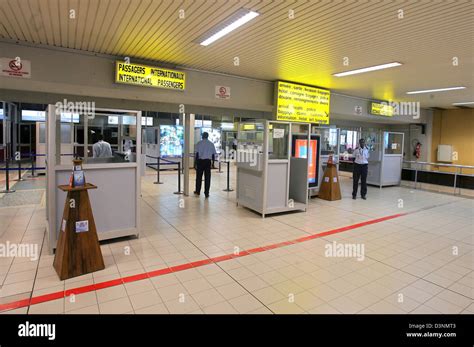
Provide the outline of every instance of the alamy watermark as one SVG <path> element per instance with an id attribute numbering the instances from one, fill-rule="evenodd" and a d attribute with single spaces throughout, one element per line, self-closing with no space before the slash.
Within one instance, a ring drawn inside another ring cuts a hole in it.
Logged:
<path id="1" fill-rule="evenodd" d="M 86 116 L 90 119 L 94 119 L 95 115 L 96 106 L 94 101 L 68 101 L 67 99 L 63 99 L 63 101 L 59 101 L 55 103 L 56 111 L 57 116 L 61 115 L 61 119 L 65 115 L 71 115 L 72 118 L 76 115 L 82 115 Z M 73 121 L 73 119 L 70 120 Z"/>
<path id="2" fill-rule="evenodd" d="M 388 109 L 391 109 L 394 116 L 406 116 L 413 117 L 413 119 L 419 119 L 420 117 L 420 102 L 396 102 L 392 101 L 386 102 L 385 101 L 380 103 L 381 104 Z"/>
<path id="3" fill-rule="evenodd" d="M 222 151 L 221 155 L 221 159 L 227 162 L 246 163 L 253 167 L 257 165 L 258 161 L 259 150 L 251 148 L 246 148 L 243 146 L 238 146 L 235 148 L 229 148 L 228 146 Z"/>
<path id="4" fill-rule="evenodd" d="M 19 257 L 30 258 L 31 261 L 35 261 L 39 259 L 39 255 L 38 244 L 21 244 L 11 243 L 8 241 L 5 243 L 0 243 L 0 257 Z"/>
<path id="5" fill-rule="evenodd" d="M 363 261 L 365 258 L 365 244 L 338 243 L 334 241 L 325 245 L 325 257 L 355 258 L 359 261 Z"/>

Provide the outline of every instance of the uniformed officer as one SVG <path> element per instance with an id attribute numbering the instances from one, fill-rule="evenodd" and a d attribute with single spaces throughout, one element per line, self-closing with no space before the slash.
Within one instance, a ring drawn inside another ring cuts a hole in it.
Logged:
<path id="1" fill-rule="evenodd" d="M 196 171 L 196 188 L 194 192 L 195 195 L 200 195 L 202 180 L 203 172 L 205 179 L 205 186 L 204 191 L 206 199 L 209 197 L 209 193 L 211 180 L 211 164 L 215 157 L 216 151 L 214 144 L 208 139 L 209 135 L 207 132 L 203 132 L 202 136 L 202 140 L 197 143 L 195 149 Z"/>
<path id="2" fill-rule="evenodd" d="M 362 137 L 359 141 L 359 146 L 355 149 L 353 153 L 355 157 L 353 173 L 353 187 L 352 198 L 356 199 L 358 189 L 359 177 L 361 181 L 361 195 L 362 199 L 366 200 L 367 188 L 367 183 L 368 165 L 369 153 L 368 149 L 365 145 L 365 141 Z"/>

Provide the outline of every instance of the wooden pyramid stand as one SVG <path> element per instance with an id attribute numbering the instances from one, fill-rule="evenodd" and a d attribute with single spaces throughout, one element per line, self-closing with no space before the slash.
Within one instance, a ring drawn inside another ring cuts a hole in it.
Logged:
<path id="1" fill-rule="evenodd" d="M 65 203 L 62 222 L 53 265 L 60 279 L 62 280 L 101 270 L 105 268 L 89 198 L 88 193 L 88 189 L 96 189 L 97 186 L 85 182 L 83 186 L 61 185 L 58 188 L 68 193 Z M 74 160 L 74 167 L 80 166 L 83 162 L 79 160 Z"/>
<path id="2" fill-rule="evenodd" d="M 336 165 L 332 162 L 332 155 L 328 161 L 326 170 L 325 170 L 322 181 L 321 186 L 319 190 L 318 197 L 325 200 L 331 201 L 340 200 L 342 199 L 338 175 Z"/>

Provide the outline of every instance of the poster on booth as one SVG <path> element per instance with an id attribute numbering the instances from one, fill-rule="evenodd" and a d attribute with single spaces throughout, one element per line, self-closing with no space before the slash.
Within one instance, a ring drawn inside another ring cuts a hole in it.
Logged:
<path id="1" fill-rule="evenodd" d="M 330 109 L 330 91 L 310 86 L 287 82 L 279 81 L 276 84 L 276 97 L 277 101 L 276 112 L 276 119 L 282 121 L 301 122 L 305 123 L 328 124 L 330 119 L 329 113 Z"/>
<path id="2" fill-rule="evenodd" d="M 18 58 L 0 58 L 0 76 L 14 77 L 19 78 L 31 78 L 31 63 L 29 60 L 25 60 Z"/>
<path id="3" fill-rule="evenodd" d="M 123 84 L 127 84 L 145 87 L 149 87 L 162 88 L 172 90 L 185 90 L 185 81 L 186 77 L 184 72 L 139 64 L 128 63 L 124 61 L 116 61 L 115 83 Z"/>

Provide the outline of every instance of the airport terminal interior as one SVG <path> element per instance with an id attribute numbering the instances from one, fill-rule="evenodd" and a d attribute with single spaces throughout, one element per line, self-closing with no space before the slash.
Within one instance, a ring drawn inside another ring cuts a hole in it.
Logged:
<path id="1" fill-rule="evenodd" d="M 0 314 L 474 314 L 474 3 L 470 1 L 285 1 L 251 0 L 221 1 L 187 0 L 22 1 L 0 0 Z"/>

